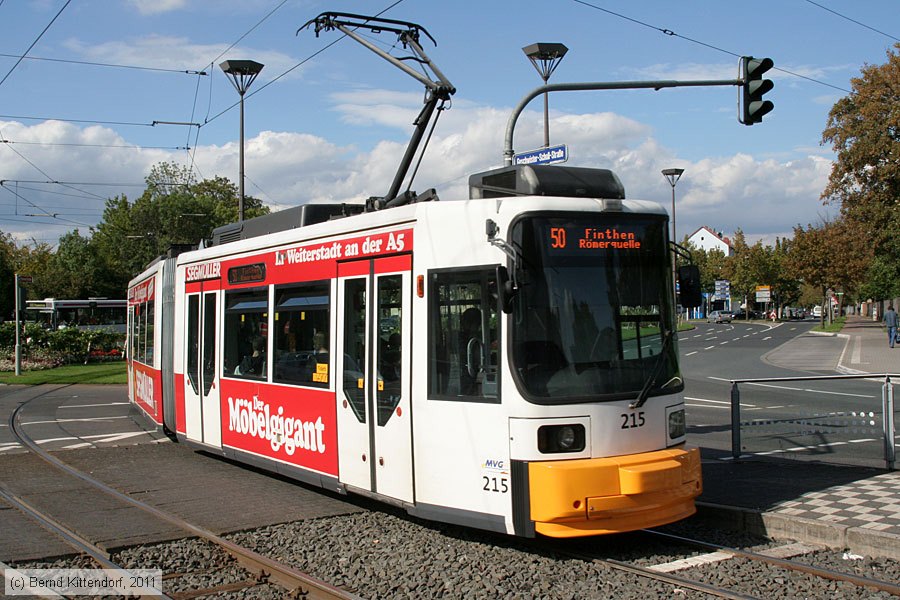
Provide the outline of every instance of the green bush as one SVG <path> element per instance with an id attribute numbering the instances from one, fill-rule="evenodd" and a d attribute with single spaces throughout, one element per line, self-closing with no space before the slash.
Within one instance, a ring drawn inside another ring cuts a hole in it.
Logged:
<path id="1" fill-rule="evenodd" d="M 122 359 L 125 341 L 125 334 L 106 329 L 92 330 L 81 330 L 74 328 L 66 328 L 53 331 L 45 329 L 38 324 L 30 323 L 25 325 L 24 332 L 20 338 L 23 367 L 29 369 L 53 368 L 62 364 L 97 362 Z M 5 323 L 0 326 L 0 370 L 10 370 L 14 369 L 15 349 L 15 329 L 13 323 Z"/>

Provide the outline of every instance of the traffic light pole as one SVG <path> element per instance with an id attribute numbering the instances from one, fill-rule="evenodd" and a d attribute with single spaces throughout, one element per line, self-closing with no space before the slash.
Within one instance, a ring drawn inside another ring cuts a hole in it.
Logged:
<path id="1" fill-rule="evenodd" d="M 504 165 L 512 165 L 515 152 L 513 148 L 513 140 L 515 125 L 520 115 L 531 100 L 543 94 L 559 91 L 585 91 L 635 89 L 649 89 L 658 90 L 663 88 L 682 87 L 741 86 L 745 84 L 745 78 L 727 80 L 705 80 L 685 81 L 669 80 L 647 81 L 599 82 L 563 83 L 547 84 L 534 89 L 522 99 L 512 112 L 507 124 L 504 145 Z"/>
<path id="2" fill-rule="evenodd" d="M 20 334 L 20 295 L 19 274 L 16 272 L 14 279 L 14 287 L 15 321 L 15 376 L 21 376 L 21 357 Z"/>

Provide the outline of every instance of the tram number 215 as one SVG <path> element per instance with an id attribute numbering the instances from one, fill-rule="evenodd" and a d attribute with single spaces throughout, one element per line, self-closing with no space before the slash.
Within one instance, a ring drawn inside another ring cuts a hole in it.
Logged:
<path id="1" fill-rule="evenodd" d="M 482 476 L 484 484 L 483 489 L 484 491 L 500 493 L 508 493 L 509 489 L 508 480 L 506 477 L 494 477 Z"/>
<path id="2" fill-rule="evenodd" d="M 645 418 L 645 414 L 642 410 L 636 413 L 624 413 L 619 416 L 622 420 L 621 429 L 625 429 L 638 428 L 644 426 L 646 421 Z"/>

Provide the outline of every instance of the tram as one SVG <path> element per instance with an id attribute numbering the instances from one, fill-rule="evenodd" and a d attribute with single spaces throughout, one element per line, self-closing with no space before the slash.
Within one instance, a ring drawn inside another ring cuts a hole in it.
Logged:
<path id="1" fill-rule="evenodd" d="M 162 257 L 129 284 L 130 369 L 130 400 L 154 423 L 189 445 L 338 492 L 360 494 L 404 508 L 410 515 L 520 536 L 576 537 L 621 532 L 672 522 L 693 514 L 702 485 L 699 450 L 686 446 L 684 396 L 676 346 L 674 285 L 667 213 L 658 203 L 627 199 L 620 179 L 606 169 L 514 164 L 470 176 L 468 199 L 440 199 L 435 191 L 391 195 L 360 205 L 305 205 L 217 229 L 209 246 Z M 682 305 L 700 301 L 695 266 L 680 269 Z"/>

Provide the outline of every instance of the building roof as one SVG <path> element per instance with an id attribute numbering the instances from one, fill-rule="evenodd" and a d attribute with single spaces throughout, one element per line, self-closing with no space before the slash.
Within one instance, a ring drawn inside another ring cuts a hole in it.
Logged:
<path id="1" fill-rule="evenodd" d="M 704 225 L 699 228 L 690 235 L 688 239 L 691 239 L 699 233 L 706 232 L 725 243 L 730 251 L 732 248 L 732 244 L 730 240 L 727 236 L 724 236 L 721 232 L 717 232 L 708 226 Z"/>

